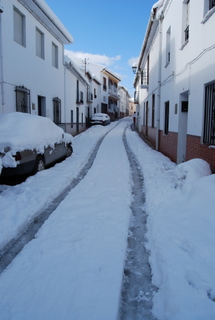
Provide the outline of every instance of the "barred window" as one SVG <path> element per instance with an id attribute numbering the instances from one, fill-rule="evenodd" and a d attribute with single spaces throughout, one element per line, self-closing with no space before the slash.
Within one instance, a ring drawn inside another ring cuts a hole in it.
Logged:
<path id="1" fill-rule="evenodd" d="M 204 123 L 203 143 L 210 145 L 215 145 L 215 82 L 213 83 L 205 86 L 205 104 Z"/>
<path id="2" fill-rule="evenodd" d="M 16 110 L 17 112 L 30 113 L 30 90 L 26 88 L 23 86 L 18 86 L 15 88 L 16 96 Z"/>
<path id="3" fill-rule="evenodd" d="M 167 135 L 168 135 L 169 131 L 169 101 L 168 101 L 166 102 L 165 103 L 165 111 L 164 126 L 164 134 Z"/>

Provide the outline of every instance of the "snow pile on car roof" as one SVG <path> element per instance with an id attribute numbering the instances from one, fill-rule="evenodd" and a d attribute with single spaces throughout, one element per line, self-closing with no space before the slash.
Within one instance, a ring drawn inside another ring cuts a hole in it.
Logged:
<path id="1" fill-rule="evenodd" d="M 3 167 L 16 167 L 16 163 L 14 158 L 12 156 L 16 154 L 16 152 L 26 150 L 36 150 L 40 153 L 44 153 L 44 148 L 48 146 L 54 146 L 55 143 L 63 142 L 68 143 L 72 142 L 73 137 L 69 134 L 65 133 L 63 129 L 54 124 L 52 120 L 46 117 L 39 116 L 30 114 L 17 112 L 12 113 L 0 114 L 0 153 L 3 153 L 4 157 L 0 157 L 0 174 Z"/>
<path id="2" fill-rule="evenodd" d="M 72 136 L 68 134 L 64 133 L 63 129 L 55 125 L 52 120 L 46 117 L 39 116 L 25 113 L 13 112 L 15 113 L 8 113 L 0 115 L 0 152 L 4 152 L 5 148 L 10 148 L 13 153 L 27 149 L 31 150 L 35 149 L 40 152 L 43 152 L 45 146 L 52 146 L 56 143 L 64 141 L 67 142 L 72 142 Z"/>

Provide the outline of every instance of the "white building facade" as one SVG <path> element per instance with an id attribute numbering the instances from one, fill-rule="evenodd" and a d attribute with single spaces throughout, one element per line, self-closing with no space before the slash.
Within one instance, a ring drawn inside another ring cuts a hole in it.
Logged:
<path id="1" fill-rule="evenodd" d="M 120 85 L 118 90 L 119 94 L 119 118 L 122 118 L 129 115 L 129 104 L 130 96 L 127 89 L 124 87 Z"/>
<path id="2" fill-rule="evenodd" d="M 0 41 L 1 59 L 0 63 L 1 69 L 1 94 L 0 99 L 1 107 L 1 112 L 21 111 L 50 117 L 57 123 L 65 122 L 64 103 L 64 83 L 63 46 L 73 41 L 72 37 L 49 8 L 43 0 L 1 0 L 2 7 L 1 20 L 1 32 Z"/>
<path id="3" fill-rule="evenodd" d="M 0 0 L 0 113 L 15 112 L 24 112 L 48 117 L 67 132 L 74 135 L 83 131 L 90 125 L 90 118 L 96 112 L 104 112 L 110 114 L 112 121 L 119 117 L 119 105 L 118 84 L 121 80 L 109 70 L 99 65 L 90 65 L 84 69 L 79 67 L 64 55 L 64 45 L 74 42 L 72 36 L 49 7 L 44 0 Z"/>
<path id="4" fill-rule="evenodd" d="M 201 158 L 209 162 L 213 171 L 215 171 L 215 44 L 213 34 L 213 30 L 215 23 L 215 1 L 211 0 L 196 1 L 184 0 L 160 0 L 153 6 L 141 51 L 134 84 L 136 91 L 136 104 L 139 115 L 138 128 L 157 149 L 169 157 L 175 162 L 180 163 L 195 158 Z"/>

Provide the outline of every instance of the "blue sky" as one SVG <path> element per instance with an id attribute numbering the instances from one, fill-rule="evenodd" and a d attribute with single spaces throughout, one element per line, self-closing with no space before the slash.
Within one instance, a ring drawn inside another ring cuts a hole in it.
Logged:
<path id="1" fill-rule="evenodd" d="M 45 0 L 49 6 L 72 35 L 74 39 L 74 43 L 64 48 L 71 51 L 73 55 L 80 57 L 80 63 L 86 57 L 90 62 L 104 65 L 110 70 L 118 75 L 122 80 L 120 84 L 124 86 L 133 97 L 133 84 L 134 76 L 131 67 L 135 59 L 139 56 L 150 14 L 151 9 L 156 0 L 111 0 L 107 1 L 95 0 Z"/>

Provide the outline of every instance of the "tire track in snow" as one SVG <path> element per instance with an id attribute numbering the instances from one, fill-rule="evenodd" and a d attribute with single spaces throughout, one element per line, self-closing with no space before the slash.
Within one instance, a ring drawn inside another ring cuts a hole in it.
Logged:
<path id="1" fill-rule="evenodd" d="M 145 202 L 144 185 L 144 179 L 138 163 L 128 145 L 126 138 L 126 131 L 128 128 L 124 130 L 123 140 L 131 169 L 131 173 L 133 184 L 132 188 L 133 200 L 131 207 L 132 213 L 128 235 L 128 240 L 127 255 L 125 263 L 123 280 L 122 283 L 121 302 L 119 320 L 155 320 L 151 312 L 152 306 L 152 299 L 156 290 L 156 289 L 151 283 L 151 271 L 149 263 L 149 253 L 144 246 L 147 240 L 145 236 L 147 229 L 146 225 L 147 217 L 144 207 Z"/>
<path id="2" fill-rule="evenodd" d="M 44 223 L 58 206 L 66 197 L 71 190 L 76 187 L 81 180 L 83 180 L 89 170 L 93 164 L 99 149 L 104 139 L 120 122 L 117 122 L 116 126 L 115 126 L 109 130 L 100 138 L 92 152 L 87 162 L 84 166 L 80 171 L 76 178 L 74 178 L 68 186 L 47 206 L 38 212 L 32 221 L 29 222 L 17 236 L 17 237 L 13 239 L 0 250 L 0 275 L 19 253 L 27 243 L 33 239 L 38 231 Z"/>

